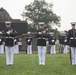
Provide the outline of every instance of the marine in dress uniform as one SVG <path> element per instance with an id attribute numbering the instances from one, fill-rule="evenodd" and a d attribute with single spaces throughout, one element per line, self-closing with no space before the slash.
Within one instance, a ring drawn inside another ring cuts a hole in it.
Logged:
<path id="1" fill-rule="evenodd" d="M 64 31 L 63 31 L 59 33 L 61 34 L 60 35 L 58 39 L 59 41 L 59 53 L 63 53 L 64 49 Z"/>
<path id="2" fill-rule="evenodd" d="M 53 32 L 52 33 L 51 31 L 50 36 L 48 39 L 49 44 L 50 48 L 50 54 L 56 54 L 56 47 L 55 46 L 56 38 Z"/>
<path id="3" fill-rule="evenodd" d="M 46 51 L 46 34 L 45 36 L 46 32 L 46 29 L 45 31 L 43 24 L 44 26 L 44 22 L 39 22 L 39 30 L 36 32 L 39 34 L 36 35 L 37 39 L 37 44 L 38 52 L 39 64 L 40 65 L 45 65 L 45 61 Z"/>
<path id="4" fill-rule="evenodd" d="M 4 52 L 4 43 L 3 45 L 4 40 L 2 34 L 2 32 L 0 32 L 0 54 L 3 54 Z"/>
<path id="5" fill-rule="evenodd" d="M 5 37 L 5 45 L 6 57 L 6 65 L 13 65 L 13 61 L 14 53 L 14 45 L 15 45 L 14 41 L 14 37 L 18 35 L 17 34 L 16 31 L 11 28 L 11 21 L 6 21 L 5 20 L 6 28 L 3 32 Z"/>
<path id="6" fill-rule="evenodd" d="M 67 35 L 65 31 L 64 33 L 63 44 L 64 49 L 63 52 L 63 53 L 67 54 L 68 52 L 68 48 L 67 39 Z"/>
<path id="7" fill-rule="evenodd" d="M 70 57 L 71 63 L 72 65 L 76 65 L 76 29 L 75 28 L 76 22 L 73 22 L 71 23 L 72 29 L 71 28 L 68 32 L 67 40 L 68 44 L 70 47 Z"/>
<path id="8" fill-rule="evenodd" d="M 19 40 L 18 36 L 15 36 L 14 41 L 15 42 L 14 49 L 14 54 L 19 54 L 19 45 L 18 44 Z"/>
<path id="9" fill-rule="evenodd" d="M 25 41 L 26 39 L 27 50 L 27 54 L 32 54 L 32 39 L 31 35 L 30 34 L 32 33 L 28 32 L 26 33 L 30 35 L 30 36 L 26 37 Z"/>

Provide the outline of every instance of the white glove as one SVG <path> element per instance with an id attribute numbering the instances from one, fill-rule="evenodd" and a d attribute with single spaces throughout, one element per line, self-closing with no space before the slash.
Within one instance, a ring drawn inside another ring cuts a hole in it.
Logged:
<path id="1" fill-rule="evenodd" d="M 55 40 L 52 40 L 53 43 Z"/>
<path id="2" fill-rule="evenodd" d="M 1 43 L 1 38 L 0 41 Z"/>
<path id="3" fill-rule="evenodd" d="M 67 40 L 64 40 L 65 43 Z"/>
<path id="4" fill-rule="evenodd" d="M 9 32 L 5 32 L 8 34 L 10 34 L 10 31 L 7 31 Z"/>
<path id="5" fill-rule="evenodd" d="M 39 34 L 42 34 L 42 32 L 39 32 Z"/>
<path id="6" fill-rule="evenodd" d="M 30 39 L 27 41 L 30 42 Z"/>
<path id="7" fill-rule="evenodd" d="M 2 34 L 2 32 L 0 30 L 0 34 Z"/>
<path id="8" fill-rule="evenodd" d="M 16 42 L 16 39 L 13 41 Z"/>

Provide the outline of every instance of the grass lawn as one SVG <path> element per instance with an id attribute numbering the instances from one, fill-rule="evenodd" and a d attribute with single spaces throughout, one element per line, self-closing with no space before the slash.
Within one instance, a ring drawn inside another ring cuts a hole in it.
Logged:
<path id="1" fill-rule="evenodd" d="M 20 52 L 20 54 L 15 54 L 14 57 L 14 65 L 12 66 L 7 66 L 6 63 L 5 58 L 5 54 L 1 55 L 0 53 L 0 75 L 76 75 L 76 65 L 71 65 L 70 63 L 69 54 L 60 54 L 58 53 L 54 55 L 48 54 L 46 54 L 46 65 L 44 66 L 39 66 L 38 63 L 38 57 L 37 53 L 33 53 L 32 55 L 28 55 L 24 53 L 26 52 Z"/>

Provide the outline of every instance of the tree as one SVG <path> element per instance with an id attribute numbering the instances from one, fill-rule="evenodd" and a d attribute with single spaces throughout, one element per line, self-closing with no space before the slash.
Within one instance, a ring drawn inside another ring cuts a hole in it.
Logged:
<path id="1" fill-rule="evenodd" d="M 60 26 L 59 20 L 60 22 L 60 17 L 58 16 L 54 13 L 53 13 L 52 9 L 53 5 L 52 3 L 48 3 L 44 1 L 46 0 L 34 0 L 34 2 L 30 3 L 30 4 L 25 6 L 25 9 L 22 14 L 23 17 L 27 18 L 27 20 L 29 20 L 31 26 L 29 27 L 34 28 L 34 31 L 37 30 L 38 26 L 38 22 L 45 22 L 45 28 L 46 26 L 48 30 L 52 29 L 53 25 Z M 53 23 L 53 24 L 52 25 L 52 23 Z"/>

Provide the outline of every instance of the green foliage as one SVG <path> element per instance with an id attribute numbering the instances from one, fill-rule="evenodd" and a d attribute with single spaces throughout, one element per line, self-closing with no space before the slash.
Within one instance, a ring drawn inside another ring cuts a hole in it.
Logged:
<path id="1" fill-rule="evenodd" d="M 54 55 L 52 54 L 46 54 L 46 65 L 44 66 L 39 66 L 38 63 L 38 54 L 34 54 L 30 55 L 25 54 L 25 52 L 20 52 L 20 54 L 14 55 L 14 65 L 12 66 L 7 66 L 5 61 L 6 59 L 5 58 L 5 54 L 1 55 L 0 53 L 0 75 L 76 75 L 76 65 L 71 65 L 70 62 L 69 54 L 60 54 L 58 53 Z"/>
<path id="2" fill-rule="evenodd" d="M 59 26 L 60 26 L 59 23 L 60 25 L 59 20 L 60 22 L 60 17 L 55 14 L 52 10 L 53 4 L 52 3 L 48 3 L 44 1 L 46 0 L 34 0 L 34 2 L 30 3 L 30 4 L 25 6 L 25 10 L 23 12 L 22 16 L 26 18 L 30 21 L 32 26 L 30 27 L 36 29 L 37 29 L 38 22 L 42 22 L 41 21 L 45 22 L 45 27 L 50 28 L 50 30 L 53 26 L 54 25 Z M 53 25 L 51 24 L 53 23 Z"/>

